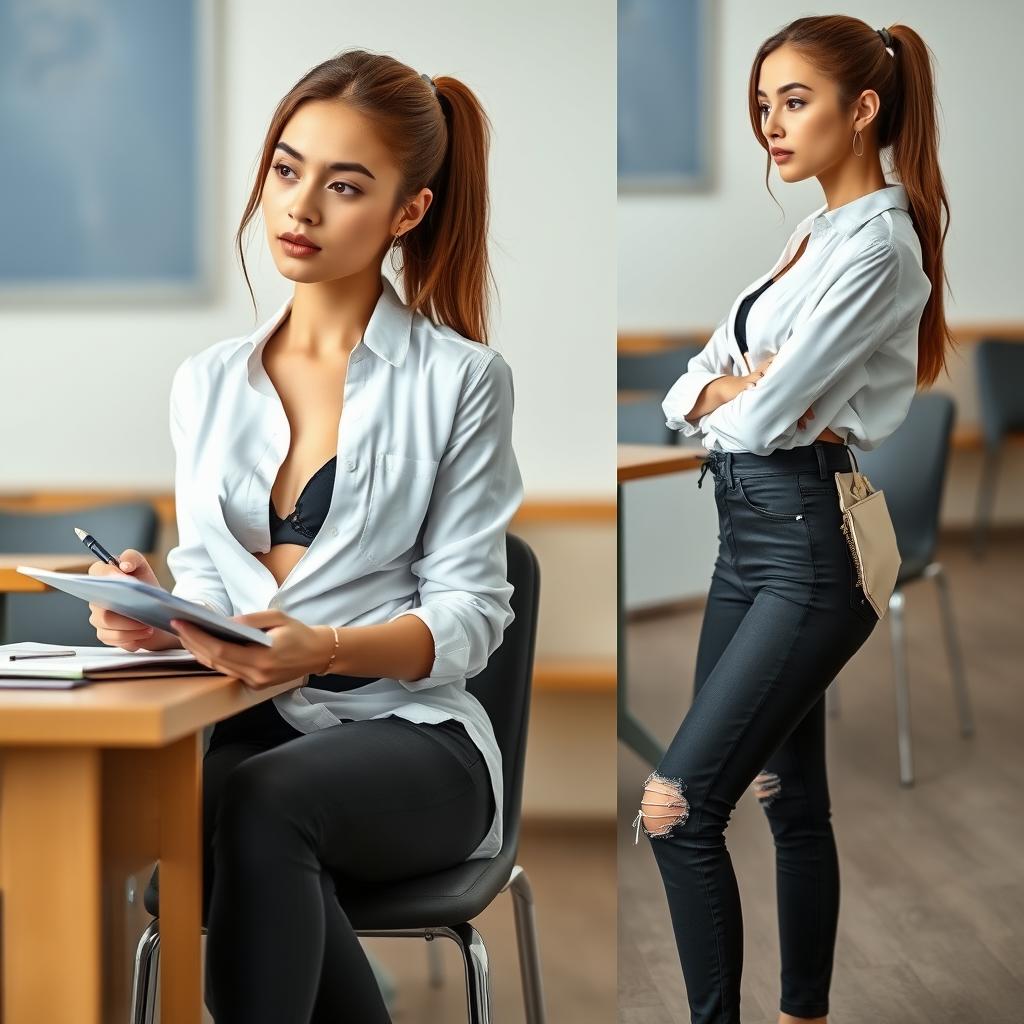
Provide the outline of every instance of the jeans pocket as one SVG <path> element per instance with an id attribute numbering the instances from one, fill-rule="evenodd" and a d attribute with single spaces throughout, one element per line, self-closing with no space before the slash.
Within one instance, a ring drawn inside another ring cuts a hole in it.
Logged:
<path id="1" fill-rule="evenodd" d="M 739 478 L 735 480 L 737 492 L 745 505 L 763 518 L 775 521 L 785 521 L 794 522 L 803 520 L 804 512 L 799 490 L 795 483 L 795 478 L 788 475 Z"/>

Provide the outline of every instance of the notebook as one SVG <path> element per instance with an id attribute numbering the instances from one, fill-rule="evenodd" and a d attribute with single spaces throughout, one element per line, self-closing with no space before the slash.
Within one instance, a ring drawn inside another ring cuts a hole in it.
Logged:
<path id="1" fill-rule="evenodd" d="M 0 688 L 70 689 L 94 681 L 107 681 L 188 674 L 219 674 L 198 661 L 187 650 L 127 652 L 119 648 L 104 646 L 71 646 L 32 642 L 0 645 Z"/>
<path id="2" fill-rule="evenodd" d="M 175 633 L 169 621 L 176 618 L 195 623 L 215 637 L 237 643 L 256 643 L 272 647 L 272 641 L 265 631 L 237 622 L 211 609 L 135 579 L 59 572 L 25 566 L 16 566 L 17 571 L 64 592 L 168 632 Z"/>

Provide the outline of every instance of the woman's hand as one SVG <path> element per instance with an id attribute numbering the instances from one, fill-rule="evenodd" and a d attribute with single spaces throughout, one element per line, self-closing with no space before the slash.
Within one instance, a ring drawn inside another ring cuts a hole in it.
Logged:
<path id="1" fill-rule="evenodd" d="M 745 376 L 736 378 L 743 385 L 738 387 L 732 397 L 749 387 L 757 386 L 756 385 L 774 358 L 774 354 L 757 367 L 751 369 L 751 373 Z M 803 429 L 806 425 L 807 419 L 814 419 L 813 407 L 809 407 L 797 422 L 798 429 Z M 744 353 L 747 366 L 751 368 L 749 353 Z"/>
<path id="2" fill-rule="evenodd" d="M 261 688 L 292 680 L 307 674 L 316 674 L 326 665 L 334 649 L 334 633 L 326 626 L 311 627 L 275 609 L 231 617 L 233 621 L 257 628 L 267 628 L 272 642 L 271 648 L 256 644 L 241 644 L 216 638 L 195 624 L 176 619 L 171 621 L 178 633 L 183 647 L 191 652 L 202 664 L 223 674 L 234 677 L 255 688 Z"/>
<path id="3" fill-rule="evenodd" d="M 174 635 L 105 608 L 98 604 L 89 601 L 90 616 L 88 622 L 96 628 L 97 637 L 103 644 L 119 647 L 130 652 L 141 650 L 156 651 L 177 648 L 180 644 Z M 133 549 L 126 549 L 119 557 L 119 567 L 98 561 L 89 564 L 88 575 L 121 578 L 133 578 L 149 585 L 163 589 L 147 560 L 138 552 Z"/>

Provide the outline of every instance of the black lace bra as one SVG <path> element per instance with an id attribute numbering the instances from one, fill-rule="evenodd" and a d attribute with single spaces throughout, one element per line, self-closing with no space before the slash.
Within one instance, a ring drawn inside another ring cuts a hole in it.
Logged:
<path id="1" fill-rule="evenodd" d="M 758 289 L 743 299 L 737 313 L 735 328 L 736 339 L 742 352 L 748 352 L 746 337 L 746 320 L 749 310 L 758 297 L 773 283 L 773 279 L 769 277 L 767 281 Z"/>
<path id="2" fill-rule="evenodd" d="M 336 454 L 309 479 L 297 500 L 295 510 L 283 519 L 278 516 L 274 507 L 272 495 L 269 501 L 270 545 L 281 543 L 291 543 L 308 547 L 322 526 L 329 508 L 333 491 L 337 460 Z"/>

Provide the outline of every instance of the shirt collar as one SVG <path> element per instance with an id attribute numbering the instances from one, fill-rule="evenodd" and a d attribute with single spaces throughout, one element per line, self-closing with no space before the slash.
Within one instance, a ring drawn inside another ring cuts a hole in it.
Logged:
<path id="1" fill-rule="evenodd" d="M 811 215 L 811 227 L 821 231 L 825 226 L 842 236 L 849 236 L 870 219 L 888 209 L 896 208 L 909 211 L 909 197 L 903 184 L 894 184 L 876 190 L 829 211 L 826 202 Z"/>
<path id="2" fill-rule="evenodd" d="M 376 354 L 394 366 L 402 366 L 408 351 L 414 311 L 402 301 L 391 281 L 387 277 L 381 276 L 382 292 L 367 324 L 361 341 Z M 258 327 L 245 340 L 245 345 L 250 349 L 249 364 L 251 371 L 263 345 L 283 321 L 292 307 L 294 294 L 277 309 L 273 316 Z"/>

